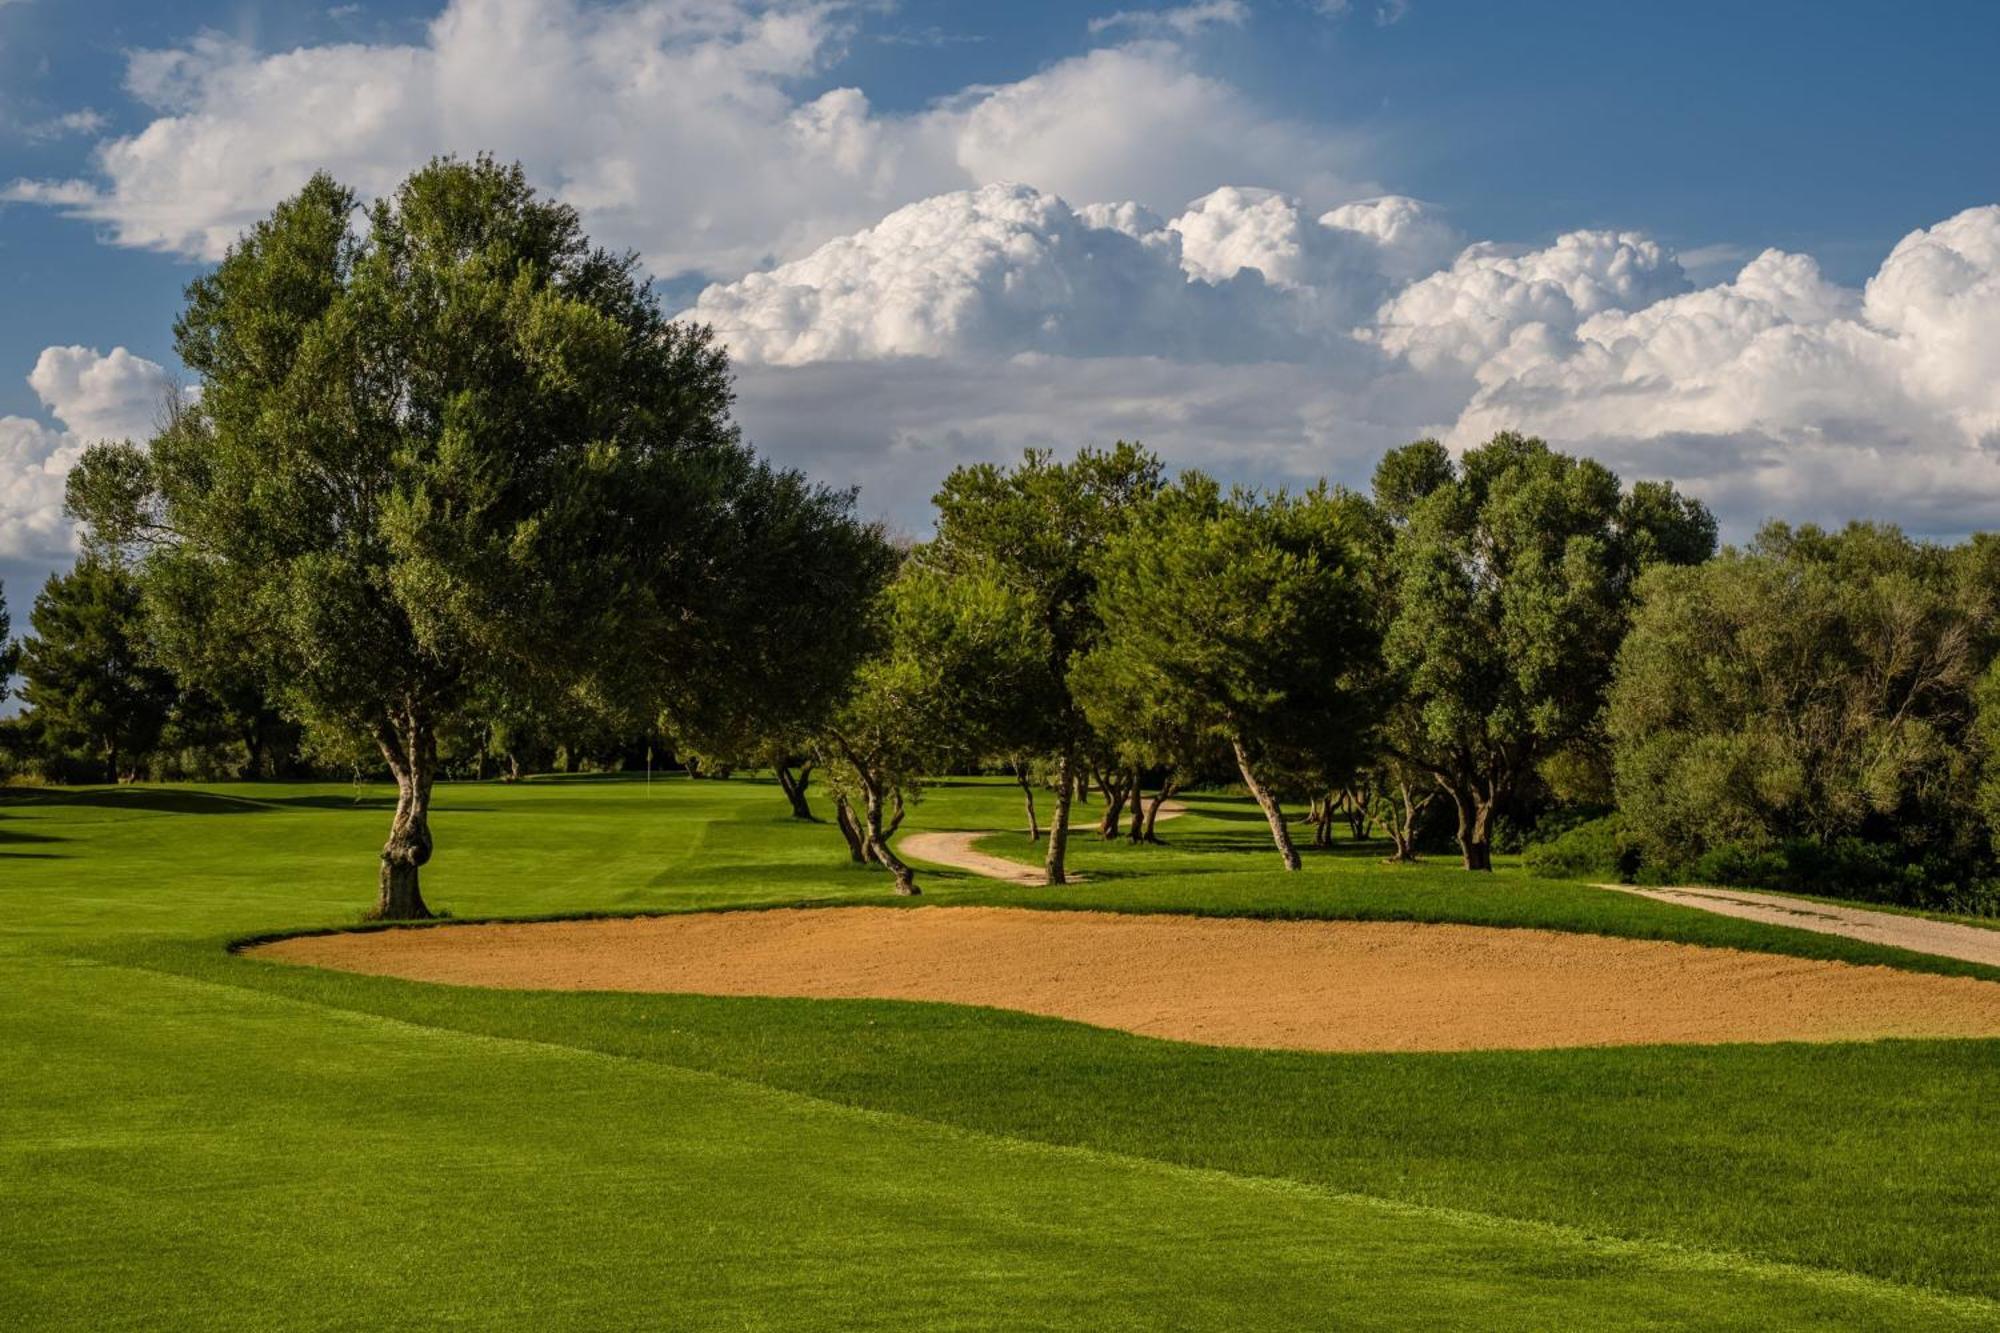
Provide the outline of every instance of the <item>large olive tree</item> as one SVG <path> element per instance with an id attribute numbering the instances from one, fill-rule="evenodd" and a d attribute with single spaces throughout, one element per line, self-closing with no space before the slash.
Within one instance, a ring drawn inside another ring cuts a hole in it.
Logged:
<path id="1" fill-rule="evenodd" d="M 1388 753 L 1429 776 L 1456 806 L 1461 857 L 1467 869 L 1489 870 L 1492 820 L 1538 763 L 1570 747 L 1597 743 L 1612 664 L 1628 623 L 1635 579 L 1649 563 L 1696 563 L 1712 553 L 1717 528 L 1706 508 L 1662 483 L 1639 483 L 1626 492 L 1608 468 L 1552 450 L 1541 440 L 1504 433 L 1454 460 L 1433 440 L 1392 451 L 1377 469 L 1376 503 L 1394 526 L 1387 595 L 1390 617 L 1384 653 L 1394 705 L 1384 721 Z"/>
<path id="2" fill-rule="evenodd" d="M 1365 755 L 1376 701 L 1379 608 L 1368 573 L 1376 544 L 1374 517 L 1361 497 L 1321 487 L 1301 494 L 1266 496 L 1226 491 L 1200 473 L 1190 473 L 1137 510 L 1127 529 L 1109 543 L 1097 566 L 1096 608 L 1104 633 L 1072 671 L 1078 693 L 1101 713 L 1125 705 L 1147 730 L 1201 734 L 1226 749 L 1265 816 L 1283 866 L 1296 871 L 1301 863 L 1269 777 L 1274 771 L 1326 766 Z"/>
<path id="3" fill-rule="evenodd" d="M 216 269 L 190 285 L 175 344 L 201 391 L 149 444 L 93 447 L 71 480 L 71 505 L 100 541 L 140 548 L 157 604 L 247 646 L 290 712 L 316 730 L 372 745 L 398 786 L 390 835 L 382 851 L 377 912 L 386 919 L 427 916 L 418 874 L 433 852 L 429 815 L 440 728 L 461 717 L 486 683 L 614 701 L 678 664 L 711 668 L 710 636 L 734 612 L 708 603 L 705 549 L 755 465 L 731 421 L 727 362 L 706 331 L 668 322 L 633 259 L 591 247 L 573 210 L 536 196 L 519 169 L 484 160 L 437 160 L 362 213 L 352 192 L 321 175 L 245 234 Z"/>
<path id="4" fill-rule="evenodd" d="M 1069 686 L 1070 663 L 1094 644 L 1101 627 L 1093 596 L 1096 562 L 1107 544 L 1122 530 L 1136 508 L 1160 488 L 1160 460 L 1139 446 L 1121 442 L 1106 450 L 1084 449 L 1066 464 L 1045 450 L 1029 450 L 1015 468 L 983 464 L 955 469 L 936 496 L 937 536 L 917 554 L 922 563 L 950 577 L 992 581 L 1018 593 L 1031 610 L 1047 655 L 1026 707 L 1013 710 L 1011 725 L 994 738 L 996 748 L 1018 755 L 1045 754 L 1054 759 L 1056 798 L 1045 857 L 1047 883 L 1064 884 L 1069 816 L 1079 751 L 1089 734 L 1089 725 Z"/>

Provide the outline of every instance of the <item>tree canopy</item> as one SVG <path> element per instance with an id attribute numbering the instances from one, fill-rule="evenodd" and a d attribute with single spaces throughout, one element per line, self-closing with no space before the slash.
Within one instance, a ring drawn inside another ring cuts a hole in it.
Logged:
<path id="1" fill-rule="evenodd" d="M 1301 863 L 1265 775 L 1274 767 L 1335 763 L 1367 752 L 1379 627 L 1367 575 L 1375 532 L 1367 504 L 1357 496 L 1323 487 L 1297 495 L 1227 492 L 1202 473 L 1190 473 L 1136 511 L 1129 527 L 1110 541 L 1099 563 L 1095 605 L 1103 626 L 1101 641 L 1075 665 L 1080 692 L 1115 729 L 1119 712 L 1129 710 L 1150 731 L 1185 729 L 1221 741 L 1266 815 L 1282 862 L 1294 871 Z"/>
<path id="2" fill-rule="evenodd" d="M 138 584 L 130 572 L 109 559 L 89 555 L 68 572 L 51 576 L 36 600 L 31 616 L 32 635 L 23 643 L 20 664 L 25 681 L 20 693 L 47 745 L 55 749 L 78 751 L 100 765 L 107 780 L 120 780 L 159 742 L 176 699 L 173 679 L 157 665 L 149 643 Z"/>
<path id="3" fill-rule="evenodd" d="M 1457 805 L 1459 846 L 1468 869 L 1490 869 L 1492 819 L 1541 759 L 1596 737 L 1613 660 L 1627 624 L 1634 580 L 1649 562 L 1699 560 L 1713 550 L 1716 527 L 1706 508 L 1659 483 L 1621 491 L 1617 477 L 1598 463 L 1558 453 L 1539 440 L 1503 433 L 1453 463 L 1433 441 L 1420 442 L 1387 455 L 1377 472 L 1377 502 L 1395 525 L 1385 657 L 1392 692 L 1405 704 L 1386 738 L 1389 750 L 1430 775 Z"/>
<path id="4" fill-rule="evenodd" d="M 243 643 L 288 711 L 312 728 L 371 743 L 398 782 L 399 802 L 382 862 L 378 912 L 394 918 L 425 915 L 417 874 L 432 852 L 428 810 L 440 731 L 489 680 L 514 690 L 626 699 L 643 683 L 714 663 L 713 640 L 755 609 L 718 606 L 706 596 L 710 539 L 728 527 L 732 497 L 758 485 L 756 464 L 733 425 L 727 360 L 705 330 L 668 322 L 634 258 L 591 248 L 572 209 L 537 197 L 518 169 L 485 160 L 436 160 L 370 208 L 357 228 L 355 195 L 323 174 L 253 227 L 213 271 L 191 283 L 175 346 L 201 391 L 145 448 L 119 443 L 91 448 L 71 480 L 71 504 L 100 542 L 140 549 L 160 607 L 199 620 L 199 637 L 230 636 Z"/>
<path id="5" fill-rule="evenodd" d="M 1934 878 L 1961 878 L 1991 853 L 1981 816 L 1981 759 L 1992 751 L 1981 697 L 1995 645 L 1995 545 L 1987 539 L 1953 550 L 1916 543 L 1890 527 L 1857 523 L 1837 532 L 1772 524 L 1751 544 L 1696 567 L 1654 569 L 1641 581 L 1638 611 L 1618 659 L 1609 713 L 1619 803 L 1626 829 L 1651 862 L 1685 866 L 1722 847 L 1757 855 L 1799 840 L 1830 849 L 1849 839 L 1896 847 L 1902 864 L 1932 863 Z"/>
<path id="6" fill-rule="evenodd" d="M 916 554 L 919 562 L 950 577 L 981 579 L 1011 588 L 1031 611 L 1047 651 L 1039 676 L 993 738 L 997 747 L 1056 757 L 1056 808 L 1050 826 L 1045 864 L 1048 883 L 1064 883 L 1070 803 L 1078 749 L 1089 736 L 1088 722 L 1070 687 L 1070 664 L 1094 644 L 1102 625 L 1094 593 L 1098 557 L 1161 484 L 1160 460 L 1138 445 L 1122 441 L 1107 450 L 1084 448 L 1069 462 L 1059 462 L 1047 450 L 1028 450 L 1015 468 L 979 464 L 954 470 L 936 495 L 937 535 Z"/>

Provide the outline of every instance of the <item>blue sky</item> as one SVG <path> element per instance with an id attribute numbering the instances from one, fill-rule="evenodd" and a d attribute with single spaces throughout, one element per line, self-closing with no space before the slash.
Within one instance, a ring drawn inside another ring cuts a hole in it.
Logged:
<path id="1" fill-rule="evenodd" d="M 760 0 L 0 0 L 0 429 L 11 420 L 15 470 L 54 468 L 77 438 L 136 419 L 140 368 L 171 367 L 171 324 L 182 286 L 242 222 L 324 163 L 366 190 L 384 187 L 432 150 L 519 156 L 546 187 L 577 202 L 594 234 L 642 250 L 678 306 L 733 334 L 743 372 L 745 424 L 777 455 L 834 479 L 859 481 L 884 514 L 919 524 L 922 496 L 946 465 L 1023 445 L 1143 433 L 1175 459 L 1254 479 L 1361 478 L 1381 446 L 1421 429 L 1452 439 L 1516 418 L 1631 471 L 1673 475 L 1711 498 L 1741 532 L 1769 512 L 1838 519 L 1869 503 L 1923 531 L 1948 533 L 2000 519 L 2000 408 L 1979 388 L 2000 346 L 1984 317 L 1988 216 L 2000 196 L 2000 5 L 1204 0 L 794 6 Z M 57 559 L 50 519 L 0 517 L 0 577 Z M 1421 205 L 1423 243 L 1326 210 L 1380 195 Z M 26 379 L 46 348 L 130 349 L 117 367 L 79 356 Z M 1084 272 L 1054 240 L 1066 227 L 1105 239 Z M 1204 321 L 1205 337 L 1121 313 L 1140 303 Z M 1133 200 L 1151 209 L 1149 223 L 1053 209 Z M 46 508 L 51 488 L 0 491 L 0 511 Z M 1886 271 L 1905 236 L 1962 219 Z M 1773 260 L 1739 281 L 1739 270 L 1770 246 L 1807 264 Z M 800 147 L 801 117 L 828 129 Z M 1500 258 L 1452 258 L 1486 242 Z M 1184 213 L 1218 187 L 1245 187 Z"/>

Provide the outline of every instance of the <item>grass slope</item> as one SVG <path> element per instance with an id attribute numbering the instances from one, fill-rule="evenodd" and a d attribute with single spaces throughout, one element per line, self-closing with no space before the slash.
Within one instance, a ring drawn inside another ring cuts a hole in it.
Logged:
<path id="1" fill-rule="evenodd" d="M 230 938 L 353 921 L 385 820 L 379 791 L 246 787 L 0 795 L 0 1211 L 10 1220 L 0 1324 L 651 1323 L 798 1325 L 1409 1325 L 1985 1325 L 1997 1322 L 2000 1155 L 1985 1127 L 2000 1083 L 2000 1043 L 1899 1043 L 1363 1057 L 1213 1050 L 1018 1015 L 931 1005 L 464 991 L 280 967 L 223 953 Z M 465 917 L 883 898 L 883 880 L 847 866 L 835 833 L 790 823 L 769 786 L 676 782 L 446 788 L 429 896 Z M 1207 802 L 1158 849 L 1077 848 L 1093 884 L 1062 890 L 993 889 L 935 874 L 931 900 L 1474 920 L 1669 937 L 1881 962 L 1890 952 L 1502 872 L 1491 884 L 1323 854 L 1298 878 L 1262 869 L 1270 853 L 1239 807 Z M 935 827 L 992 827 L 1015 817 L 1007 787 L 942 788 L 912 818 Z"/>

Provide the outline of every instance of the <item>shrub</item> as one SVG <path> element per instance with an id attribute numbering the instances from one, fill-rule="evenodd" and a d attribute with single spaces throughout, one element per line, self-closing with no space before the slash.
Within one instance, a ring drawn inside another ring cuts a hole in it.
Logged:
<path id="1" fill-rule="evenodd" d="M 2000 915 L 2000 882 L 1969 877 L 1962 866 L 1944 858 L 1914 859 L 1898 844 L 1848 837 L 1825 843 L 1801 838 L 1762 848 L 1729 842 L 1712 847 L 1682 867 L 1649 867 L 1643 878 L 1654 883 L 1676 882 L 1770 890 L 1977 915 Z"/>
<path id="2" fill-rule="evenodd" d="M 1551 839 L 1532 843 L 1525 849 L 1524 864 L 1531 873 L 1548 878 L 1610 880 L 1630 883 L 1639 869 L 1639 852 L 1626 834 L 1622 817 L 1614 813 L 1580 823 Z"/>

